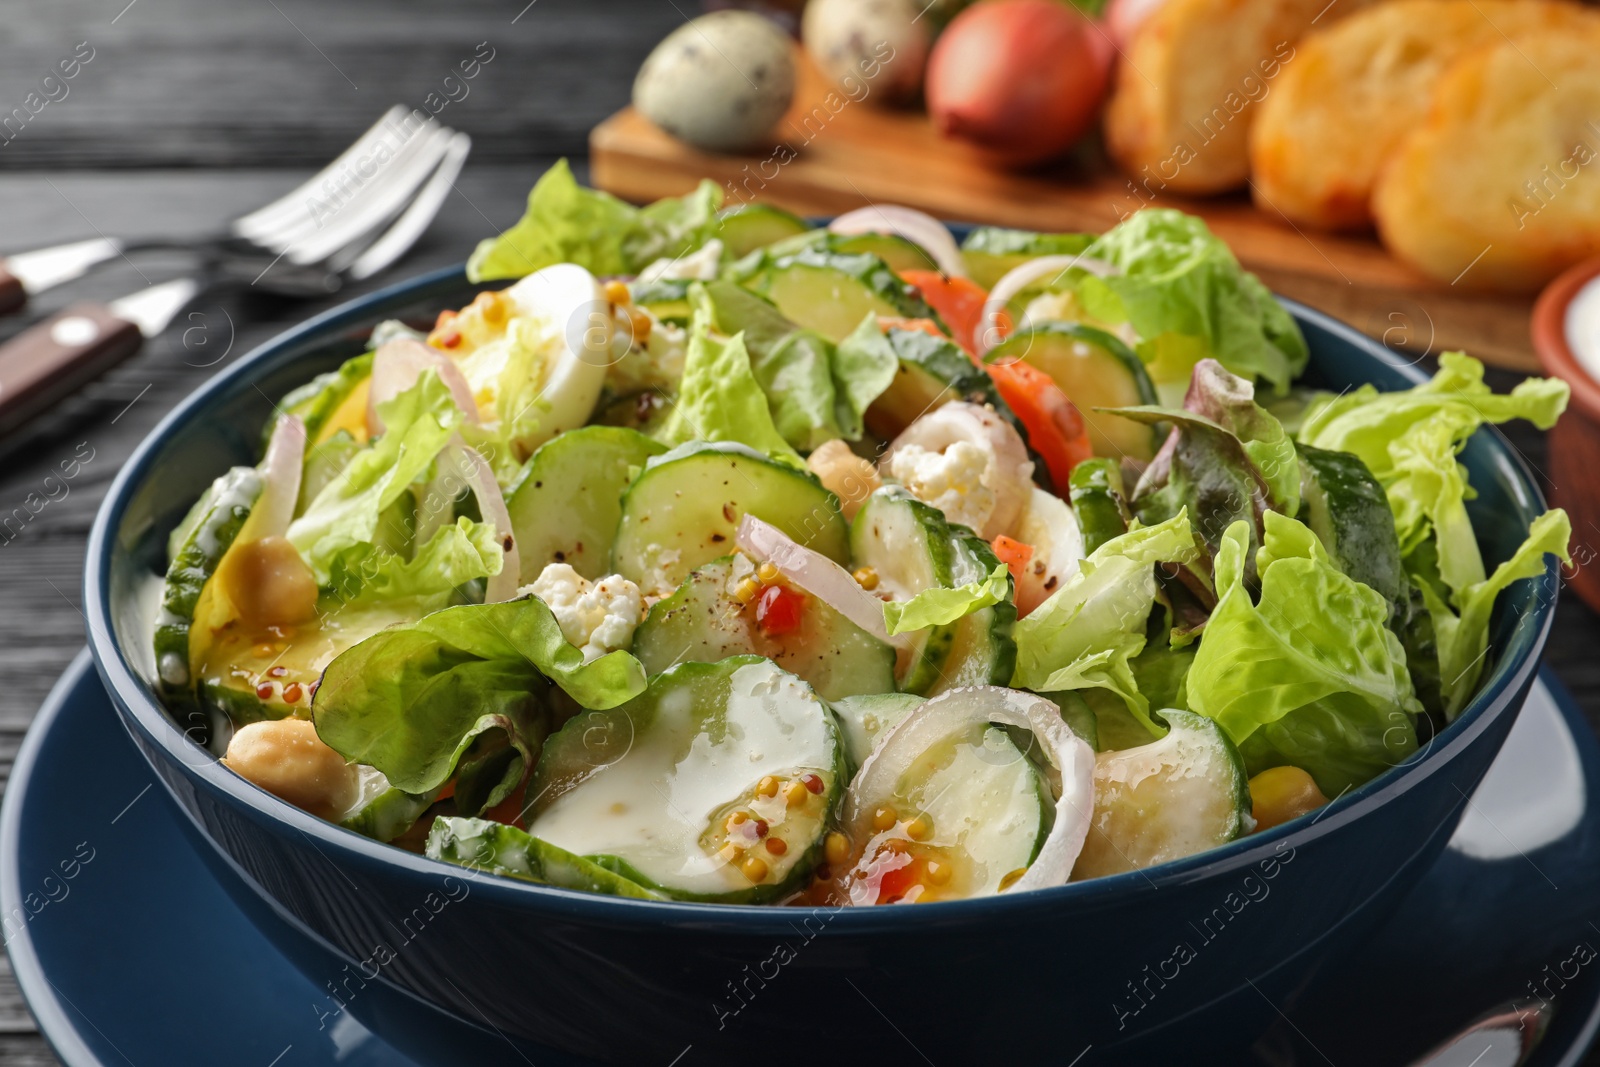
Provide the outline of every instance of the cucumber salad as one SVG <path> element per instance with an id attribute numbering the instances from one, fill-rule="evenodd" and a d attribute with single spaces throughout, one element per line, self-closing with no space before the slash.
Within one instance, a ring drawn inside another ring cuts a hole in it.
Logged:
<path id="1" fill-rule="evenodd" d="M 724 205 L 715 185 L 639 209 L 578 185 L 563 163 L 539 180 L 522 221 L 479 247 L 467 269 L 485 291 L 433 322 L 382 323 L 364 353 L 281 398 L 255 464 L 222 473 L 172 533 L 153 641 L 158 688 L 175 713 L 205 715 L 227 766 L 273 795 L 356 832 L 438 859 L 567 889 L 655 900 L 862 906 L 1014 893 L 1158 865 L 1288 821 L 1405 761 L 1466 706 L 1484 669 L 1492 607 L 1499 592 L 1567 554 L 1567 516 L 1545 513 L 1512 558 L 1488 572 L 1465 508 L 1473 493 L 1456 455 L 1479 426 L 1519 418 L 1548 428 L 1566 406 L 1565 384 L 1533 379 L 1495 395 L 1473 358 L 1445 353 L 1432 380 L 1405 392 L 1322 392 L 1296 384 L 1309 356 L 1296 322 L 1195 217 L 1143 210 L 1101 236 L 976 229 L 961 244 L 926 214 L 887 205 L 849 213 L 822 229 L 765 204 Z"/>

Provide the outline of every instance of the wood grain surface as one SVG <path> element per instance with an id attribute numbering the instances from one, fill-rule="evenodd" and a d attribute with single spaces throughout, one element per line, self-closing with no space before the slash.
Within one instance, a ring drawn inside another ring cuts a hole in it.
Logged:
<path id="1" fill-rule="evenodd" d="M 86 39 L 97 49 L 63 100 L 48 105 L 13 139 L 0 145 L 0 252 L 101 235 L 195 234 L 292 188 L 396 101 L 419 102 L 478 42 L 491 41 L 497 56 L 440 117 L 477 137 L 472 159 L 432 231 L 403 263 L 338 300 L 465 257 L 478 238 L 515 220 L 533 180 L 557 155 L 582 153 L 590 127 L 624 104 L 633 70 L 655 40 L 693 11 L 686 0 L 475 0 L 434 5 L 366 0 L 112 0 L 0 1 L 0 116 L 20 102 L 54 63 Z M 0 441 L 0 584 L 9 610 L 0 613 L 0 788 L 39 702 L 84 642 L 80 581 L 88 529 L 105 490 L 132 448 L 180 398 L 267 338 L 337 301 L 306 303 L 235 291 L 206 294 L 161 337 L 21 435 Z M 1600 722 L 1600 623 L 1570 596 L 1560 606 L 1548 658 L 1595 722 Z M 46 315 L 80 298 L 104 301 L 176 275 L 189 265 L 182 259 L 140 258 L 46 297 L 29 314 Z M 0 1064 L 22 1066 L 57 1062 L 37 1035 L 0 956 Z M 1545 466 L 1543 436 L 1521 428 L 1513 438 L 1534 468 Z M 0 339 L 27 325 L 23 317 L 0 319 Z M 63 483 L 60 464 L 75 459 L 79 473 Z M 1600 548 L 1600 529 L 1579 533 Z"/>
<path id="2" fill-rule="evenodd" d="M 831 88 L 802 57 L 795 102 L 773 135 L 783 146 L 747 156 L 702 153 L 666 135 L 629 107 L 597 126 L 590 141 L 595 181 L 621 196 L 641 201 L 684 192 L 706 175 L 724 184 L 731 198 L 759 197 L 807 214 L 834 214 L 869 203 L 904 203 L 943 218 L 1046 231 L 1103 231 L 1142 206 L 1175 207 L 1201 216 L 1272 289 L 1334 315 L 1391 344 L 1421 353 L 1463 348 L 1485 360 L 1513 369 L 1538 371 L 1527 330 L 1533 297 L 1472 293 L 1470 270 L 1455 285 L 1438 284 L 1392 258 L 1372 236 L 1324 234 L 1299 228 L 1278 213 L 1256 209 L 1244 194 L 1193 200 L 1164 192 L 1159 180 L 1132 182 L 1086 150 L 1064 164 L 1040 171 L 1010 173 L 985 164 L 971 149 L 939 137 L 925 114 L 872 107 L 868 90 L 859 104 Z"/>

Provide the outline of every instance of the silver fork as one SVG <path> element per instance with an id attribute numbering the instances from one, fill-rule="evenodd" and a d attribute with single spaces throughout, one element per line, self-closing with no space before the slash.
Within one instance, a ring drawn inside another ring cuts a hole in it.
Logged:
<path id="1" fill-rule="evenodd" d="M 327 285 L 277 290 L 315 296 L 334 290 L 345 280 L 365 279 L 390 265 L 414 244 L 438 212 L 470 150 L 470 137 L 430 123 L 421 125 L 368 173 L 352 172 L 357 180 L 326 184 L 341 175 L 340 165 L 366 158 L 360 151 L 364 143 L 375 153 L 371 130 L 328 168 L 286 196 L 232 223 L 229 235 L 202 252 L 209 269 L 205 274 L 152 285 L 104 306 L 78 303 L 27 329 L 0 347 L 0 436 L 11 432 L 139 349 L 145 339 L 158 336 L 207 284 L 233 282 L 259 285 L 285 263 L 305 279 L 323 276 Z M 249 278 L 247 264 L 259 272 Z M 328 199 L 313 200 L 319 191 Z"/>
<path id="2" fill-rule="evenodd" d="M 0 315 L 18 309 L 32 296 L 80 277 L 92 269 L 132 253 L 155 250 L 183 250 L 197 253 L 209 274 L 221 281 L 243 281 L 265 290 L 293 296 L 327 295 L 347 281 L 368 278 L 396 257 L 377 243 L 380 236 L 407 249 L 430 221 L 466 158 L 471 139 L 396 105 L 324 169 L 278 199 L 233 221 L 219 234 L 188 240 L 95 238 L 24 252 L 0 259 Z"/>

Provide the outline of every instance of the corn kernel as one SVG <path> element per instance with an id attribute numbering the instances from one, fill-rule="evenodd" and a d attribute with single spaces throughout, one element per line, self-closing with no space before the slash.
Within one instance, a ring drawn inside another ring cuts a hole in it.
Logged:
<path id="1" fill-rule="evenodd" d="M 741 604 L 748 604 L 758 597 L 762 588 L 759 582 L 746 577 L 740 581 L 735 588 L 735 597 Z"/>
<path id="2" fill-rule="evenodd" d="M 1328 801 L 1309 774 L 1301 768 L 1287 765 L 1264 770 L 1249 781 L 1253 812 L 1257 830 L 1264 830 L 1291 820 L 1325 805 Z"/>
<path id="3" fill-rule="evenodd" d="M 608 302 L 620 307 L 629 305 L 632 301 L 631 292 L 625 282 L 614 279 L 604 283 L 603 289 L 604 295 Z"/>
<path id="4" fill-rule="evenodd" d="M 925 841 L 932 835 L 933 826 L 931 818 L 924 812 L 907 824 L 905 832 L 912 841 Z"/>
<path id="5" fill-rule="evenodd" d="M 769 872 L 768 864 L 758 857 L 750 856 L 744 859 L 739 867 L 747 879 L 754 883 L 758 883 L 764 880 Z"/>
<path id="6" fill-rule="evenodd" d="M 950 863 L 931 860 L 927 864 L 927 880 L 930 885 L 941 886 L 948 884 L 952 875 Z"/>
<path id="7" fill-rule="evenodd" d="M 797 780 L 789 783 L 784 789 L 785 802 L 787 807 L 792 808 L 799 806 L 805 803 L 810 794 L 803 783 Z"/>
<path id="8" fill-rule="evenodd" d="M 508 311 L 505 300 L 497 293 L 485 293 L 480 295 L 478 301 L 482 306 L 482 317 L 486 324 L 493 326 L 500 326 L 508 319 Z"/>
<path id="9" fill-rule="evenodd" d="M 779 780 L 774 776 L 769 776 L 762 777 L 756 788 L 757 795 L 766 798 L 776 797 L 780 786 Z"/>
<path id="10" fill-rule="evenodd" d="M 883 806 L 876 809 L 873 818 L 873 828 L 880 832 L 890 830 L 898 821 L 898 815 L 892 807 Z"/>
<path id="11" fill-rule="evenodd" d="M 653 321 L 649 314 L 641 309 L 634 307 L 628 307 L 627 312 L 633 342 L 638 345 L 642 345 L 646 343 L 653 329 Z"/>
<path id="12" fill-rule="evenodd" d="M 875 590 L 879 584 L 879 576 L 873 567 L 863 567 L 856 570 L 853 574 L 854 579 L 861 588 L 868 591 Z"/>
<path id="13" fill-rule="evenodd" d="M 765 585 L 771 585 L 777 582 L 780 576 L 778 568 L 772 562 L 762 562 L 757 569 L 757 576 L 760 582 Z"/>
<path id="14" fill-rule="evenodd" d="M 833 832 L 828 834 L 825 840 L 824 850 L 827 863 L 834 866 L 841 866 L 848 860 L 850 852 L 850 843 L 843 833 Z"/>

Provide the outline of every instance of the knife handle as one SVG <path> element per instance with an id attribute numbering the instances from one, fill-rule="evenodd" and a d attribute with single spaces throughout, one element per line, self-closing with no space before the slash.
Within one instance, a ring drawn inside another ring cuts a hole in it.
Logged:
<path id="1" fill-rule="evenodd" d="M 27 294 L 20 280 L 7 270 L 4 260 L 0 260 L 0 315 L 8 314 L 22 307 L 26 302 Z"/>
<path id="2" fill-rule="evenodd" d="M 80 302 L 35 325 L 0 346 L 0 435 L 8 434 L 139 350 L 144 338 L 135 324 L 119 317 L 102 305 Z"/>

